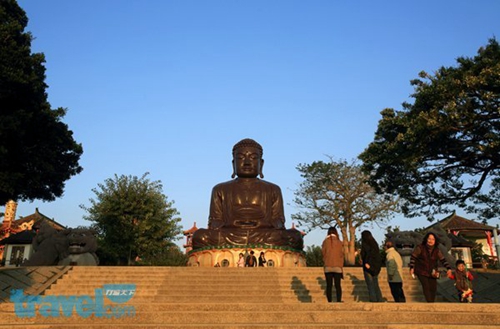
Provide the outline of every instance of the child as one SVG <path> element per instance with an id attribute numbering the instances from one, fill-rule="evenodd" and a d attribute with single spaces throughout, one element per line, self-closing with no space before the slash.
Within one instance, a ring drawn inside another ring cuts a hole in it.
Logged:
<path id="1" fill-rule="evenodd" d="M 450 275 L 449 278 L 455 281 L 455 285 L 458 291 L 459 302 L 467 302 L 472 303 L 472 295 L 473 293 L 471 280 L 472 282 L 473 278 L 472 274 L 466 269 L 464 260 L 456 260 L 456 269 L 455 273 Z"/>

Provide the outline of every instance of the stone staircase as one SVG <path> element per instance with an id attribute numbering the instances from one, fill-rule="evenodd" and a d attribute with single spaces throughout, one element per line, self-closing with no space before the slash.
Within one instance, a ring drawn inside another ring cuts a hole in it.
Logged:
<path id="1" fill-rule="evenodd" d="M 209 268 L 187 267 L 74 267 L 40 296 L 33 317 L 27 317 L 29 312 L 21 312 L 29 306 L 25 302 L 16 313 L 14 303 L 0 303 L 0 328 L 69 328 L 84 327 L 89 329 L 114 327 L 119 328 L 135 327 L 140 328 L 304 328 L 311 328 L 364 329 L 455 328 L 467 324 L 467 328 L 479 329 L 500 328 L 500 304 L 424 303 L 418 281 L 405 276 L 404 288 L 408 303 L 393 303 L 384 268 L 378 278 L 386 303 L 368 303 L 368 295 L 361 268 L 346 268 L 342 283 L 344 303 L 327 303 L 324 293 L 325 282 L 322 268 Z M 106 290 L 108 284 L 135 284 L 135 288 L 114 286 L 110 290 Z M 119 302 L 113 294 L 129 296 Z M 89 296 L 72 299 L 66 296 Z M 86 303 L 82 308 L 81 300 Z"/>

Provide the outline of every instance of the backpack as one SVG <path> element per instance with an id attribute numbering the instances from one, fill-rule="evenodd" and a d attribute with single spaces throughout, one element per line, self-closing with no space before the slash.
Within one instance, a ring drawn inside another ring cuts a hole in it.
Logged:
<path id="1" fill-rule="evenodd" d="M 249 267 L 253 267 L 254 265 L 254 256 L 249 256 L 249 258 L 248 263 Z"/>

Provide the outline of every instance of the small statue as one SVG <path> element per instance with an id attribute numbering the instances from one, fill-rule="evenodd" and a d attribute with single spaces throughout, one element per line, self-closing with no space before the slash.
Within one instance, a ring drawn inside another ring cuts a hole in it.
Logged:
<path id="1" fill-rule="evenodd" d="M 212 191 L 209 219 L 207 229 L 198 229 L 193 236 L 193 250 L 208 246 L 239 245 L 260 244 L 270 246 L 285 246 L 299 250 L 303 250 L 303 239 L 301 233 L 294 229 L 285 229 L 284 224 L 285 220 L 282 195 L 279 186 L 258 178 L 263 178 L 262 169 L 264 162 L 262 158 L 263 152 L 262 146 L 252 139 L 244 139 L 233 146 L 233 171 L 232 178 L 238 178 L 216 185 Z"/>
<path id="2" fill-rule="evenodd" d="M 69 245 L 69 255 L 58 263 L 58 265 L 68 265 L 91 266 L 98 266 L 99 260 L 96 254 L 97 248 L 97 237 L 96 239 L 97 232 L 92 229 L 77 228 L 75 229 L 69 229 L 64 232 L 67 237 Z"/>
<path id="3" fill-rule="evenodd" d="M 426 232 L 432 232 L 438 238 L 439 242 L 438 248 L 440 249 L 449 264 L 455 264 L 455 259 L 450 255 L 449 251 L 451 248 L 451 240 L 441 226 L 436 226 L 422 234 L 414 231 L 403 231 L 391 232 L 386 234 L 386 240 L 392 242 L 397 250 L 403 258 L 404 266 L 408 265 L 410 256 L 416 246 L 422 243 L 422 241 Z"/>
<path id="4" fill-rule="evenodd" d="M 97 242 L 95 230 L 87 229 L 66 229 L 59 232 L 49 224 L 44 222 L 41 226 L 33 240 L 33 248 L 35 251 L 29 260 L 24 261 L 23 266 L 42 266 L 65 265 L 82 265 L 93 266 L 98 264 L 98 259 L 95 253 L 97 249 Z"/>
<path id="5" fill-rule="evenodd" d="M 395 247 L 396 250 L 403 256 L 410 256 L 416 246 L 422 243 L 422 240 L 424 236 L 420 233 L 413 231 L 397 231 L 395 232 L 391 232 L 385 234 L 387 241 L 391 241 Z"/>
<path id="6" fill-rule="evenodd" d="M 69 253 L 68 251 L 69 245 L 68 240 L 65 234 L 62 234 L 49 224 L 45 222 L 43 222 L 33 240 L 32 244 L 34 252 L 30 259 L 23 262 L 22 266 L 47 266 L 56 265 L 57 262 L 67 257 Z"/>

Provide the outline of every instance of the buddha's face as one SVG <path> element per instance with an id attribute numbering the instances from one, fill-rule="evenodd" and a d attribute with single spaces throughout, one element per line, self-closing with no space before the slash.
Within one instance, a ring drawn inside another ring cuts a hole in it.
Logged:
<path id="1" fill-rule="evenodd" d="M 249 178 L 255 178 L 261 171 L 262 166 L 264 161 L 261 157 L 260 150 L 254 147 L 239 147 L 233 154 L 233 164 L 235 172 L 238 177 Z"/>

